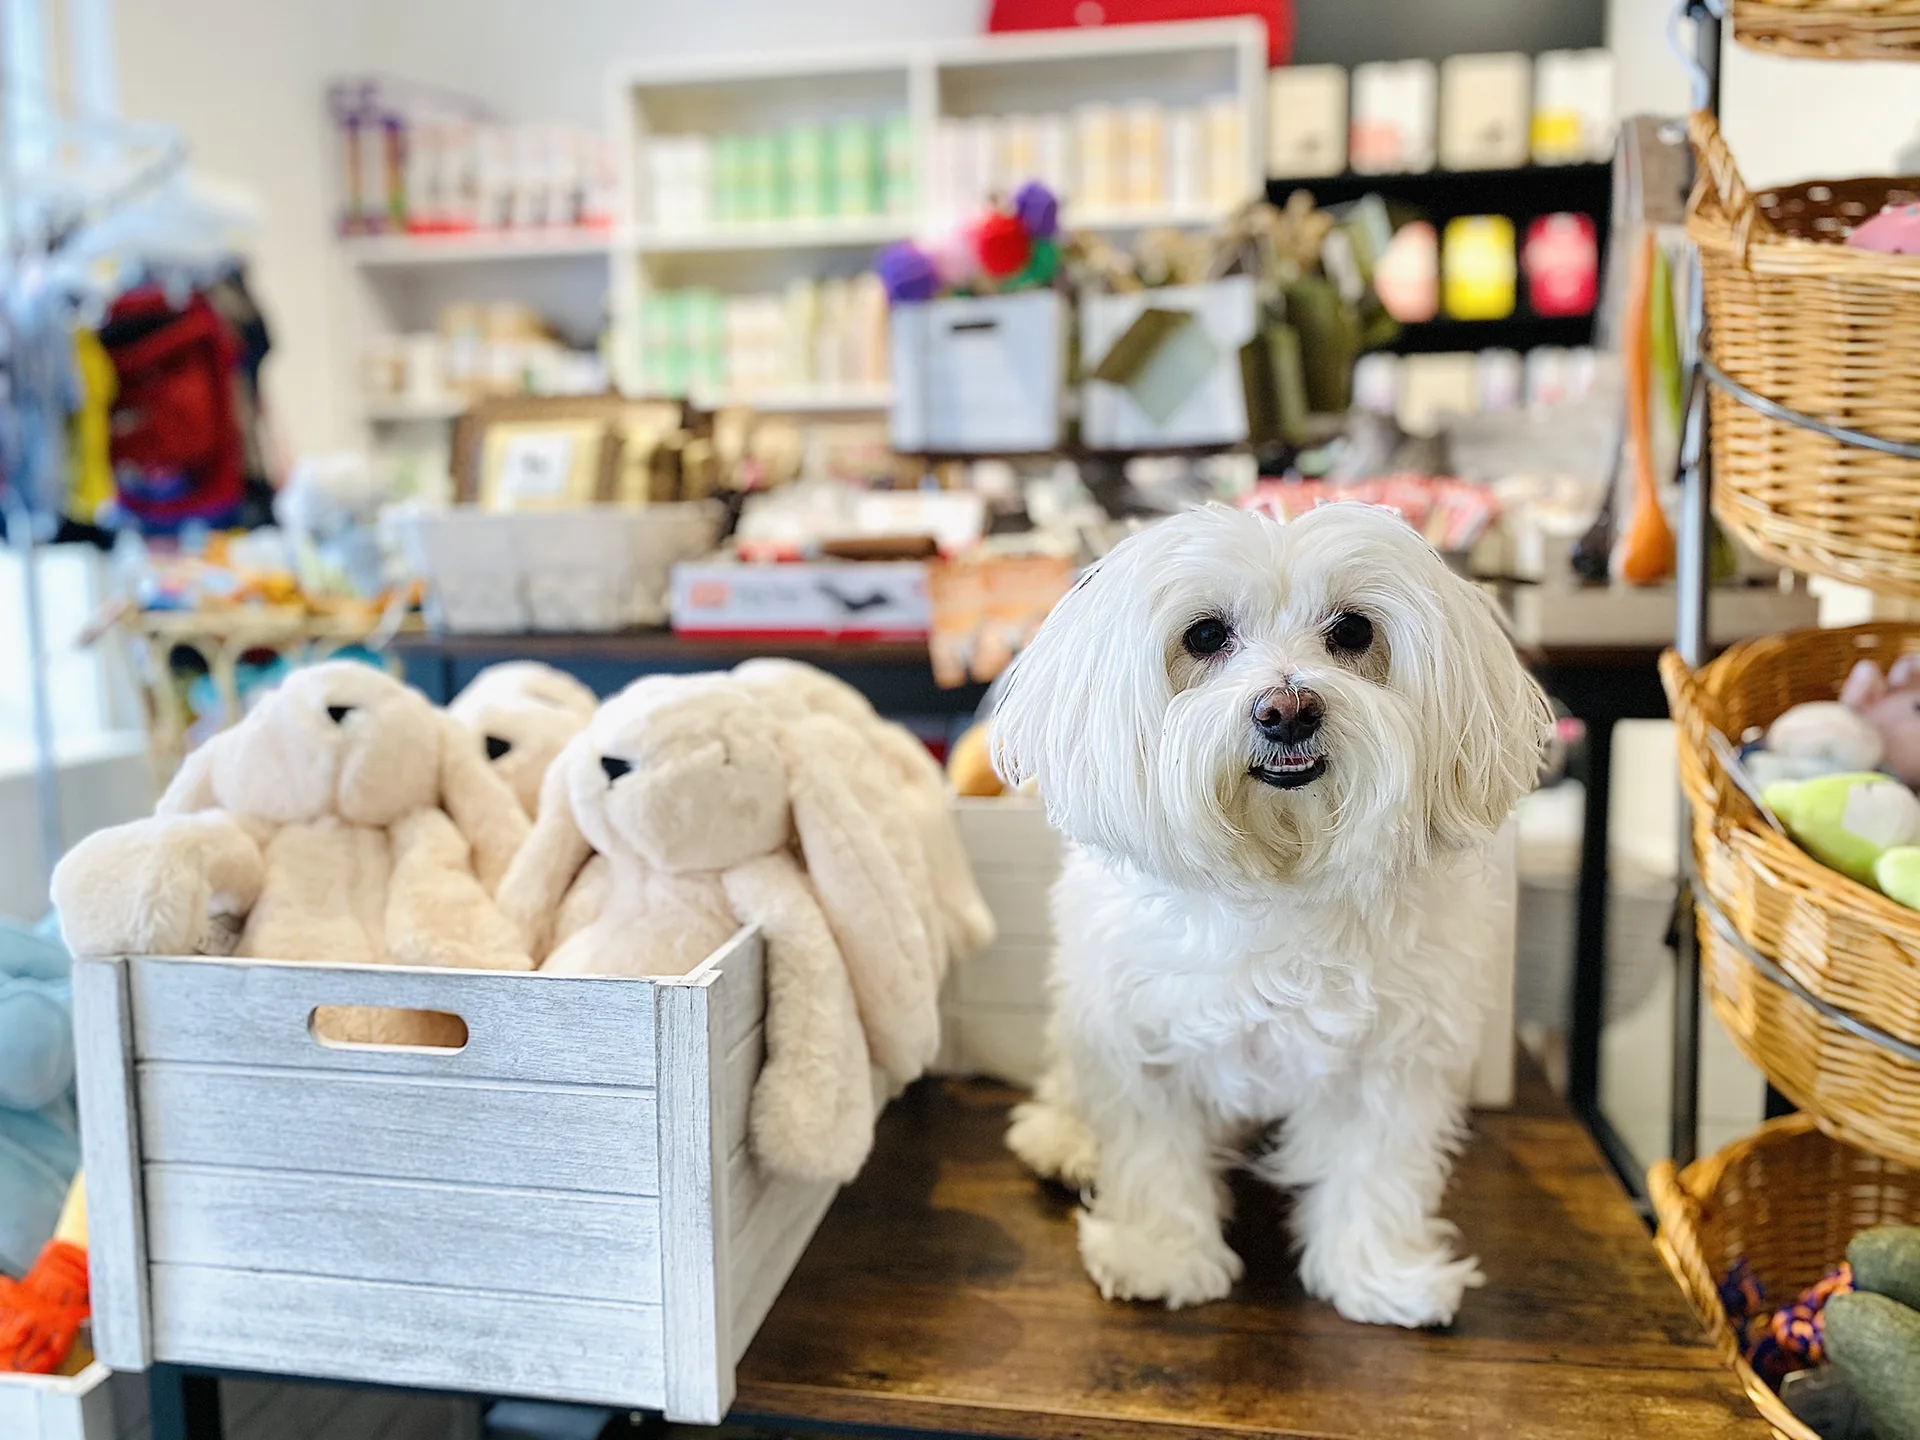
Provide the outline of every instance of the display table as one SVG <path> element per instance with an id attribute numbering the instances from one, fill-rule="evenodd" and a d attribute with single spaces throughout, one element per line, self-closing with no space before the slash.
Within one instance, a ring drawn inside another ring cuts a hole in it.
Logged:
<path id="1" fill-rule="evenodd" d="M 1477 1115 L 1444 1209 L 1489 1277 L 1446 1332 L 1351 1325 L 1300 1292 L 1286 1250 L 1282 1200 L 1261 1186 L 1242 1185 L 1234 1239 L 1249 1272 L 1228 1301 L 1182 1312 L 1101 1301 L 1077 1261 L 1072 1196 L 1030 1178 L 1000 1143 L 1013 1091 L 984 1082 L 924 1081 L 887 1110 L 866 1172 L 840 1196 L 741 1364 L 732 1422 L 779 1430 L 855 1428 L 888 1435 L 944 1433 L 1044 1440 L 1342 1437 L 1579 1440 L 1632 1436 L 1759 1440 L 1768 1433 L 1707 1341 L 1657 1257 L 1646 1231 L 1587 1136 L 1530 1067 L 1523 1065 L 1515 1110 Z M 187 1423 L 155 1427 L 155 1440 L 215 1440 L 218 1409 L 204 1383 L 188 1405 L 176 1387 L 154 1409 Z"/>

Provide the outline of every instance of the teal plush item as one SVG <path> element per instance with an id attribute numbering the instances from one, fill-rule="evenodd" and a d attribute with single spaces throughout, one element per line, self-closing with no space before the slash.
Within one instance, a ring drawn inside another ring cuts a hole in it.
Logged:
<path id="1" fill-rule="evenodd" d="M 77 1120 L 72 1091 L 74 1069 L 68 955 L 47 926 L 41 933 L 0 918 L 0 1274 L 23 1275 L 51 1234 L 79 1158 Z"/>

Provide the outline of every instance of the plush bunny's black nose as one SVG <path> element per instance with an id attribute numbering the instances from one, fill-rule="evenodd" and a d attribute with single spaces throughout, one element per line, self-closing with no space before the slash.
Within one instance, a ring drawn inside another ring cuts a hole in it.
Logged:
<path id="1" fill-rule="evenodd" d="M 343 723 L 347 717 L 357 707 L 349 706 L 327 706 L 327 713 L 332 721 L 337 724 Z"/>
<path id="2" fill-rule="evenodd" d="M 485 737 L 485 749 L 489 760 L 498 760 L 510 752 L 512 748 L 512 742 L 502 737 L 490 735 Z"/>
<path id="3" fill-rule="evenodd" d="M 632 767 L 631 763 L 611 756 L 603 756 L 600 762 L 601 766 L 610 784 L 631 771 Z"/>

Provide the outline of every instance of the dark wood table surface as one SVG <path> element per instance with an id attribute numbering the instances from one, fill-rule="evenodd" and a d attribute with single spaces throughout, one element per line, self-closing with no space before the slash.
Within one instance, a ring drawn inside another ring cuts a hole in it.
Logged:
<path id="1" fill-rule="evenodd" d="M 1247 1262 L 1247 1277 L 1227 1301 L 1183 1312 L 1102 1301 L 1079 1267 L 1070 1195 L 1032 1181 L 1000 1143 L 1012 1091 L 985 1082 L 922 1082 L 887 1111 L 869 1167 L 835 1204 L 741 1365 L 734 1421 L 777 1427 L 855 1427 L 1055 1440 L 1233 1437 L 1525 1437 L 1529 1440 L 1656 1436 L 1762 1439 L 1768 1433 L 1698 1328 L 1630 1204 L 1583 1130 L 1534 1073 L 1524 1074 L 1516 1110 L 1478 1115 L 1446 1206 L 1489 1278 L 1448 1331 L 1411 1332 L 1350 1324 L 1300 1291 L 1285 1249 L 1282 1201 L 1258 1186 L 1241 1186 L 1233 1241 Z"/>

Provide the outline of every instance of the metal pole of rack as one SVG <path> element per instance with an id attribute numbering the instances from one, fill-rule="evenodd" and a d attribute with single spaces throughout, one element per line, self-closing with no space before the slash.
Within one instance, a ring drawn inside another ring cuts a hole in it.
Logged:
<path id="1" fill-rule="evenodd" d="M 1678 478 L 1682 488 L 1681 527 L 1676 580 L 1676 650 L 1691 669 L 1709 658 L 1709 580 L 1711 461 L 1706 375 L 1700 364 L 1705 359 L 1704 305 L 1696 266 L 1689 298 L 1689 328 L 1694 352 Z M 1680 876 L 1676 936 L 1670 1151 L 1676 1165 L 1690 1164 L 1697 1152 L 1700 1014 L 1701 994 L 1697 924 L 1693 903 L 1694 864 L 1690 830 L 1690 807 L 1683 798 L 1680 808 L 1679 864 Z M 1716 6 L 1694 0 L 1686 8 L 1693 21 L 1697 84 L 1696 105 L 1715 115 L 1719 112 L 1722 29 Z"/>

